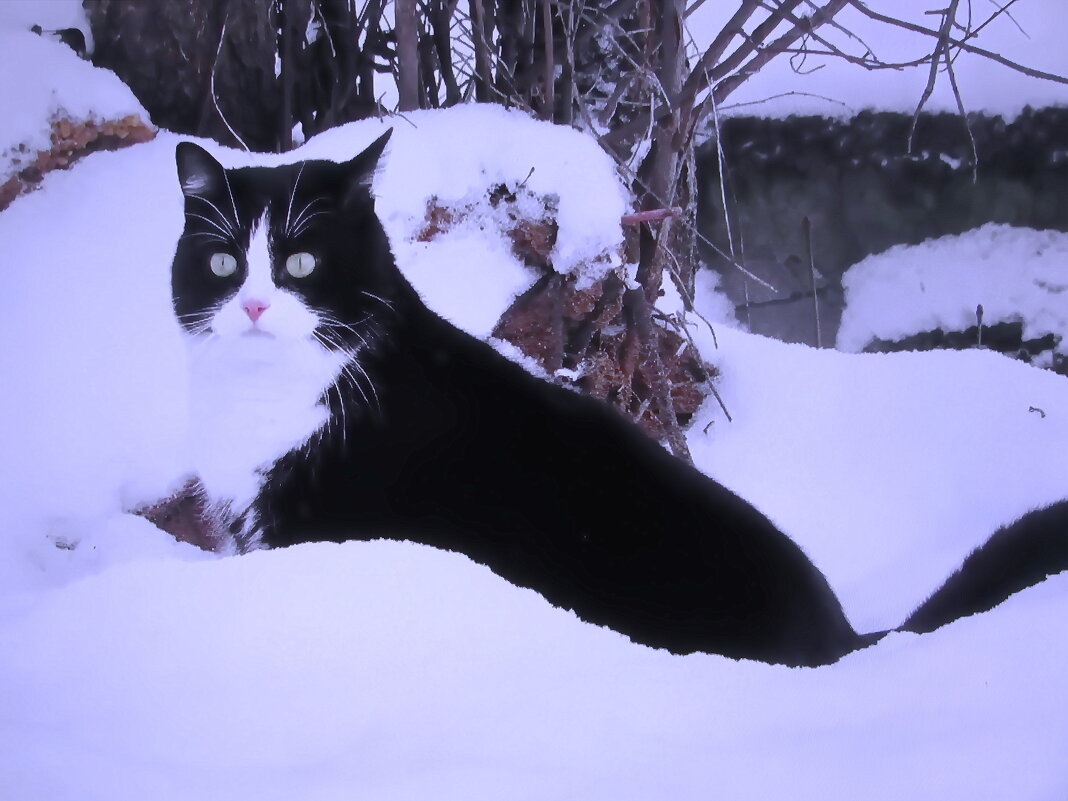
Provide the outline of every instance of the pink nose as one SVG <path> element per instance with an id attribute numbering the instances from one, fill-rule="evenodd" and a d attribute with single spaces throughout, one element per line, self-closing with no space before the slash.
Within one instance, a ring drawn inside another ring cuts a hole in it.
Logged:
<path id="1" fill-rule="evenodd" d="M 243 302 L 242 306 L 248 316 L 252 322 L 256 322 L 264 312 L 268 309 L 270 304 L 265 301 L 249 299 Z"/>

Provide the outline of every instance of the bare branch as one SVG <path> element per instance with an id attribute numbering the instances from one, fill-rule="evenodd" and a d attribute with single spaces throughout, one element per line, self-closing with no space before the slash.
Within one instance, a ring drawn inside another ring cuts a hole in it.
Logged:
<path id="1" fill-rule="evenodd" d="M 723 54 L 732 40 L 737 36 L 744 36 L 744 25 L 752 15 L 761 5 L 761 0 L 744 0 L 738 9 L 723 27 L 720 32 L 705 51 L 693 69 L 693 74 L 686 84 L 684 91 L 690 91 L 695 97 L 697 93 L 696 85 L 701 79 L 694 76 L 705 75 L 705 86 L 710 83 L 711 70 L 718 65 Z"/>
<path id="2" fill-rule="evenodd" d="M 481 102 L 489 101 L 493 85 L 491 67 L 489 22 L 486 18 L 486 12 L 483 0 L 470 0 L 472 32 L 475 55 L 475 91 L 476 99 Z"/>
<path id="3" fill-rule="evenodd" d="M 209 91 L 215 108 L 220 118 L 230 133 L 245 151 L 249 151 L 250 149 L 243 139 L 239 136 L 235 129 L 229 123 L 218 104 L 218 98 L 215 89 L 215 76 L 222 48 L 226 35 L 229 12 L 224 20 L 219 36 L 219 41 L 215 56 L 211 69 L 209 79 Z"/>
<path id="4" fill-rule="evenodd" d="M 954 24 L 959 0 L 950 0 L 950 4 L 943 12 L 943 19 L 938 34 L 938 39 L 932 54 L 928 78 L 926 85 L 914 113 L 907 143 L 907 152 L 911 154 L 915 131 L 922 111 L 934 90 L 940 63 L 944 60 L 949 64 L 949 47 L 950 33 Z"/>
<path id="5" fill-rule="evenodd" d="M 786 0 L 774 9 L 770 15 L 749 34 L 739 29 L 744 41 L 727 58 L 719 58 L 729 42 L 723 43 L 723 49 L 715 58 L 714 66 L 707 70 L 695 71 L 686 82 L 680 100 L 684 103 L 692 103 L 700 93 L 706 90 L 710 84 L 721 79 L 736 70 L 750 54 L 761 51 L 764 43 L 774 31 L 793 11 L 804 0 Z M 721 37 L 717 37 L 712 46 L 721 41 Z M 701 64 L 709 63 L 703 56 Z M 803 33 L 799 30 L 795 39 Z M 796 24 L 793 29 L 797 31 Z"/>
<path id="6" fill-rule="evenodd" d="M 743 83 L 801 37 L 812 32 L 833 18 L 851 0 L 830 0 L 827 4 L 814 12 L 811 16 L 802 19 L 803 25 L 794 25 L 793 28 L 766 47 L 760 49 L 742 68 L 723 80 L 718 82 L 713 89 L 717 102 L 721 102 Z"/>
<path id="7" fill-rule="evenodd" d="M 989 0 L 998 10 L 994 13 L 978 26 L 971 30 L 971 34 L 969 38 L 975 38 L 980 34 L 983 29 L 1000 16 L 1004 15 L 1013 22 L 1016 27 L 1026 38 L 1031 38 L 1018 23 L 1009 11 L 1010 7 L 1015 4 L 1018 0 L 1010 0 L 1004 6 L 1000 6 L 993 0 Z"/>
<path id="8" fill-rule="evenodd" d="M 975 140 L 960 93 L 952 60 L 946 53 L 946 65 L 947 73 L 959 115 L 961 118 L 968 137 L 972 155 L 972 180 L 974 185 L 978 179 L 978 154 Z"/>
<path id="9" fill-rule="evenodd" d="M 683 209 L 676 207 L 671 208 L 665 208 L 645 210 L 621 216 L 620 224 L 624 226 L 629 226 L 638 225 L 642 223 L 662 221 L 670 217 L 683 215 Z"/>
<path id="10" fill-rule="evenodd" d="M 747 34 L 742 26 L 761 4 L 761 0 L 744 0 L 743 4 L 699 61 L 698 65 L 684 82 L 675 102 L 670 102 L 665 96 L 665 102 L 634 119 L 631 123 L 618 127 L 606 137 L 606 145 L 611 153 L 617 151 L 620 143 L 628 142 L 644 128 L 652 127 L 656 122 L 670 114 L 682 110 L 685 117 L 691 118 L 694 99 L 715 80 L 730 72 L 750 53 L 757 49 L 782 21 L 782 15 L 789 13 L 804 0 L 788 0 L 776 7 L 773 13 L 756 27 L 751 34 Z M 727 59 L 719 60 L 732 40 L 739 36 L 744 40 Z"/>
<path id="11" fill-rule="evenodd" d="M 970 44 L 966 41 L 950 37 L 949 44 L 964 51 L 987 58 L 1013 70 L 1029 76 L 1063 84 L 1068 84 L 1068 77 L 1042 71 L 1024 66 L 1005 57 L 998 53 Z M 887 16 L 871 10 L 860 0 L 848 0 L 849 4 L 871 19 L 935 38 L 939 36 L 938 32 L 929 28 L 892 17 Z"/>

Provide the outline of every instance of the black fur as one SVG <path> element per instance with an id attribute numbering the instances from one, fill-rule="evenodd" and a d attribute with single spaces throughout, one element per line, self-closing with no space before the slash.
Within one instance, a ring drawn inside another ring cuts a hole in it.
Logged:
<path id="1" fill-rule="evenodd" d="M 275 466 L 257 503 L 265 544 L 275 547 L 303 541 L 401 537 L 466 554 L 517 585 L 534 588 L 553 603 L 645 643 L 678 652 L 707 651 L 792 664 L 819 664 L 832 661 L 860 644 L 824 578 L 801 551 L 749 504 L 671 456 L 596 402 L 542 382 L 417 304 L 403 304 L 392 294 L 398 309 L 374 353 L 360 359 L 376 389 L 381 412 L 350 419 L 345 437 L 328 436 L 309 452 L 290 453 Z"/>
<path id="2" fill-rule="evenodd" d="M 277 268 L 275 277 L 314 305 L 353 325 L 353 337 L 363 343 L 350 377 L 325 394 L 334 422 L 306 446 L 285 455 L 270 468 L 252 510 L 262 543 L 275 548 L 308 541 L 401 538 L 463 553 L 517 585 L 532 588 L 553 603 L 646 644 L 679 653 L 702 651 L 793 665 L 825 665 L 871 640 L 855 634 L 827 582 L 801 550 L 750 504 L 672 456 L 598 402 L 541 381 L 428 310 L 396 267 L 366 184 L 382 145 L 377 144 L 346 166 L 314 161 L 288 167 L 229 170 L 203 163 L 200 149 L 178 151 L 179 174 L 199 184 L 187 193 L 186 212 L 232 203 L 240 221 L 255 219 L 268 204 L 277 209 L 294 202 L 292 187 L 300 170 L 296 205 L 318 196 L 329 198 L 293 246 L 316 254 L 324 264 L 315 281 L 295 284 Z M 241 273 L 225 286 L 204 276 L 205 249 L 220 247 L 198 216 L 190 216 L 174 262 L 175 306 L 181 320 L 234 291 Z M 280 224 L 272 220 L 272 234 L 284 238 Z"/>
<path id="3" fill-rule="evenodd" d="M 990 610 L 1015 593 L 1040 582 L 1049 576 L 1068 569 L 1068 501 L 1062 501 L 1049 507 L 1032 512 L 994 533 L 989 540 L 966 558 L 959 569 L 923 604 L 914 612 L 900 628 L 905 631 L 928 633 L 961 617 Z"/>

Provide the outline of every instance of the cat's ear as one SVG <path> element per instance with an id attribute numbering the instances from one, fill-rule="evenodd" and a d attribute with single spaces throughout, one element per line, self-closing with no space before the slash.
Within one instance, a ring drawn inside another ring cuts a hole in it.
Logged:
<path id="1" fill-rule="evenodd" d="M 199 146 L 190 142 L 180 142 L 176 149 L 176 162 L 178 175 L 183 194 L 187 197 L 201 196 L 205 194 L 211 194 L 221 189 L 225 182 L 225 172 L 221 164 L 205 150 Z"/>
<path id="2" fill-rule="evenodd" d="M 346 205 L 357 196 L 367 197 L 380 159 L 394 129 L 390 128 L 359 154 L 343 165 L 348 174 L 348 184 L 345 194 Z"/>

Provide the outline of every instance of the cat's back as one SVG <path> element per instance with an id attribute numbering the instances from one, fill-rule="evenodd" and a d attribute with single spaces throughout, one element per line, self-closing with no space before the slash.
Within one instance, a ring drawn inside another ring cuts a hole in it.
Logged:
<path id="1" fill-rule="evenodd" d="M 375 381 L 379 410 L 349 419 L 347 436 L 329 441 L 305 463 L 282 464 L 268 488 L 271 501 L 265 517 L 277 522 L 264 532 L 268 545 L 284 545 L 300 539 L 299 531 L 315 530 L 317 539 L 400 537 L 465 553 L 520 586 L 534 587 L 556 605 L 576 610 L 582 618 L 620 630 L 640 642 L 680 652 L 700 650 L 805 664 L 831 661 L 859 644 L 828 584 L 799 548 L 748 503 L 671 455 L 603 403 L 538 379 L 485 345 L 429 313 L 412 320 L 363 365 Z"/>

